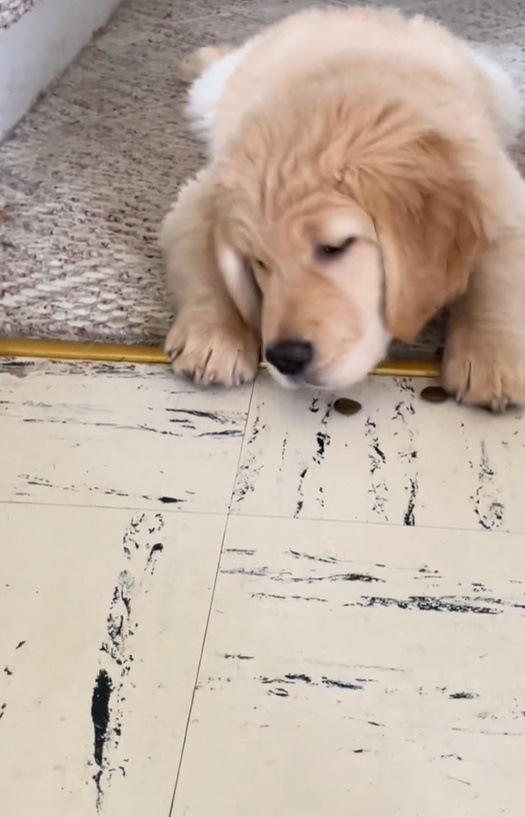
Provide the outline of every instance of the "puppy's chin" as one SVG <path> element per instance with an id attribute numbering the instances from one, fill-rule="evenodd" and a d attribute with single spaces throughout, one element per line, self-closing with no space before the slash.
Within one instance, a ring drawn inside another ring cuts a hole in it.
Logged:
<path id="1" fill-rule="evenodd" d="M 347 388 L 362 380 L 369 375 L 376 365 L 385 358 L 392 338 L 383 326 L 378 325 L 344 355 L 339 358 L 337 362 L 333 363 L 326 372 L 320 371 L 315 379 L 315 385 L 317 389 L 334 391 Z M 309 385 L 314 385 L 314 377 Z"/>
<path id="2" fill-rule="evenodd" d="M 302 381 L 292 377 L 284 375 L 274 366 L 270 363 L 266 361 L 266 367 L 269 373 L 276 382 L 283 387 L 290 390 L 296 390 L 302 385 Z"/>

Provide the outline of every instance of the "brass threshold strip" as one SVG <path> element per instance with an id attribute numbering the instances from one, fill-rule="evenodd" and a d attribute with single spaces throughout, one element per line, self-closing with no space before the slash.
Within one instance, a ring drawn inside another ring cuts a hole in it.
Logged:
<path id="1" fill-rule="evenodd" d="M 41 358 L 59 360 L 90 361 L 153 364 L 167 364 L 169 361 L 160 347 L 97 343 L 91 343 L 15 338 L 0 338 L 0 357 Z M 438 361 L 391 359 L 379 364 L 371 374 L 382 376 L 435 378 L 440 375 L 440 365 Z M 266 367 L 261 363 L 261 369 Z"/>

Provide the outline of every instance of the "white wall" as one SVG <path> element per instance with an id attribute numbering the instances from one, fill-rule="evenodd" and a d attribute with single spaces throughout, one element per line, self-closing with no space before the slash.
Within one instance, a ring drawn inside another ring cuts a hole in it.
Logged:
<path id="1" fill-rule="evenodd" d="M 39 93 L 68 66 L 77 54 L 89 41 L 93 32 L 106 23 L 111 14 L 119 4 L 121 0 L 41 0 L 10 28 L 0 31 L 0 142 L 27 111 Z"/>

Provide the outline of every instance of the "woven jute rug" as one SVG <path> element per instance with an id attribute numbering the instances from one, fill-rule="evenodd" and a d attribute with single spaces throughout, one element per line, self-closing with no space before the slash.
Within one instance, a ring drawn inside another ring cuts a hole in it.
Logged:
<path id="1" fill-rule="evenodd" d="M 9 28 L 15 24 L 26 13 L 32 9 L 32 8 L 38 0 L 0 0 L 0 30 Z"/>
<path id="2" fill-rule="evenodd" d="M 129 0 L 59 81 L 44 96 L 0 149 L 0 288 L 0 335 L 158 344 L 169 325 L 170 315 L 162 284 L 161 262 L 156 239 L 158 226 L 180 183 L 199 168 L 203 160 L 199 146 L 189 134 L 182 113 L 185 89 L 177 75 L 177 61 L 197 46 L 217 42 L 240 42 L 264 25 L 309 4 L 298 0 Z M 397 6 L 410 13 L 423 12 L 442 21 L 458 33 L 481 45 L 507 67 L 525 93 L 525 19 L 522 0 L 398 0 Z M 417 346 L 401 350 L 401 355 L 433 357 L 442 344 L 442 325 L 439 321 L 424 334 Z M 29 7 L 31 0 L 10 1 L 13 7 Z M 516 150 L 525 165 L 524 139 Z"/>

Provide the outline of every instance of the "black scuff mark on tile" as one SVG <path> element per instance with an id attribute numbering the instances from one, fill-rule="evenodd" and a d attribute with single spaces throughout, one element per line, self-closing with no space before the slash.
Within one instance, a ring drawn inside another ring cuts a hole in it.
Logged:
<path id="1" fill-rule="evenodd" d="M 170 423 L 175 424 L 187 431 L 196 431 L 196 427 L 195 423 L 191 422 L 187 417 L 171 417 L 167 419 Z M 150 410 L 158 410 L 153 408 Z M 167 411 L 171 411 L 168 408 Z"/>
<path id="2" fill-rule="evenodd" d="M 471 786 L 473 784 L 470 782 L 447 774 L 447 778 L 450 780 L 461 783 L 462 784 L 467 786 Z"/>
<path id="3" fill-rule="evenodd" d="M 156 569 L 157 562 L 156 559 L 156 555 L 162 553 L 164 547 L 163 543 L 157 542 L 151 546 L 149 554 L 147 560 L 146 565 L 150 570 L 152 576 Z M 149 532 L 153 533 L 156 531 L 151 531 Z"/>
<path id="4" fill-rule="evenodd" d="M 224 653 L 223 657 L 230 660 L 233 659 L 237 660 L 246 661 L 253 660 L 255 656 L 238 653 L 236 654 L 232 653 Z"/>
<path id="5" fill-rule="evenodd" d="M 379 442 L 374 440 L 372 446 L 374 461 L 371 467 L 371 474 L 382 464 L 386 464 L 386 457 L 379 445 Z"/>
<path id="6" fill-rule="evenodd" d="M 311 461 L 316 465 L 321 466 L 325 459 L 326 452 L 331 443 L 331 435 L 325 430 L 331 415 L 332 407 L 331 403 L 327 403 L 324 413 L 320 420 L 320 427 L 315 433 L 315 439 L 314 452 L 311 457 Z M 293 518 L 298 518 L 301 514 L 304 508 L 304 487 L 306 478 L 309 473 L 309 466 L 305 463 L 303 463 L 299 474 L 296 503 Z M 318 486 L 316 500 L 319 506 L 323 509 L 325 506 L 324 491 L 322 486 Z M 309 410 L 315 414 L 319 412 L 321 407 L 319 398 L 314 398 Z"/>
<path id="7" fill-rule="evenodd" d="M 313 681 L 311 677 L 303 673 L 290 673 L 285 674 L 283 677 L 274 677 L 260 676 L 258 680 L 264 685 L 276 685 L 274 684 L 283 685 L 292 685 L 298 682 L 304 683 L 309 685 L 313 683 Z"/>
<path id="8" fill-rule="evenodd" d="M 285 583 L 289 582 L 293 584 L 319 584 L 327 582 L 333 583 L 336 582 L 353 582 L 376 583 L 384 583 L 385 580 L 370 574 L 349 572 L 347 573 L 337 573 L 324 576 L 307 575 L 295 576 L 288 573 L 272 574 L 267 576 L 272 580 Z"/>
<path id="9" fill-rule="evenodd" d="M 0 364 L 0 371 L 3 372 L 4 371 L 8 373 L 17 372 L 21 370 L 26 371 L 31 368 L 31 364 L 27 364 L 16 360 L 3 360 Z"/>
<path id="10" fill-rule="evenodd" d="M 251 446 L 257 439 L 261 431 L 266 428 L 266 424 L 261 424 L 261 419 L 260 412 L 257 412 L 254 418 L 251 429 L 250 434 L 247 438 L 246 443 L 247 446 Z"/>
<path id="11" fill-rule="evenodd" d="M 265 566 L 257 568 L 246 568 L 242 567 L 228 568 L 221 568 L 219 573 L 226 575 L 239 575 L 251 577 L 268 577 L 268 568 Z"/>
<path id="12" fill-rule="evenodd" d="M 289 552 L 294 558 L 299 559 L 304 559 L 306 560 L 329 564 L 335 564 L 338 560 L 334 557 L 327 557 L 304 553 L 291 549 L 290 548 Z"/>
<path id="13" fill-rule="evenodd" d="M 224 689 L 226 684 L 230 684 L 233 680 L 229 677 L 217 676 L 209 676 L 203 681 L 199 681 L 196 686 L 196 689 L 202 689 L 205 685 L 209 690 Z"/>
<path id="14" fill-rule="evenodd" d="M 99 769 L 94 776 L 94 780 L 97 792 L 97 801 L 102 798 L 103 794 L 101 786 L 101 780 L 103 772 L 104 752 L 106 741 L 108 737 L 108 731 L 110 723 L 110 700 L 113 689 L 113 684 L 108 674 L 105 670 L 101 669 L 98 674 L 93 691 L 91 707 L 91 715 L 94 733 L 94 743 L 93 756 L 95 764 Z"/>
<path id="15" fill-rule="evenodd" d="M 5 713 L 7 706 L 8 705 L 4 702 L 5 703 L 0 704 L 0 719 L 2 719 Z"/>
<path id="16" fill-rule="evenodd" d="M 242 429 L 226 429 L 228 430 L 212 431 L 202 432 L 196 435 L 200 438 L 205 437 L 210 437 L 215 439 L 228 438 L 235 438 L 242 437 L 243 433 Z"/>
<path id="17" fill-rule="evenodd" d="M 271 572 L 267 566 L 262 566 L 254 568 L 247 568 L 240 566 L 241 567 L 221 568 L 220 574 L 240 575 L 254 577 L 264 577 L 273 582 L 285 584 L 305 584 L 309 585 L 326 583 L 343 582 L 384 583 L 384 579 L 367 573 L 353 572 L 334 573 L 326 575 L 295 575 L 287 571 Z"/>
<path id="18" fill-rule="evenodd" d="M 255 491 L 255 483 L 264 466 L 262 460 L 252 448 L 262 430 L 266 429 L 266 424 L 261 424 L 261 420 L 260 415 L 261 407 L 259 406 L 252 424 L 250 434 L 246 439 L 243 448 L 242 460 L 236 476 L 233 494 L 233 499 L 238 506 L 245 500 L 247 496 Z"/>
<path id="19" fill-rule="evenodd" d="M 14 673 L 14 671 L 10 669 L 10 667 L 6 665 L 3 670 L 4 674 L 5 674 L 8 676 L 12 676 Z"/>
<path id="20" fill-rule="evenodd" d="M 296 583 L 316 584 L 328 582 L 353 582 L 376 583 L 384 583 L 385 580 L 367 573 L 346 572 L 348 573 L 339 573 L 323 576 L 294 576 L 287 574 L 284 575 L 280 574 L 268 577 L 280 581 L 288 581 L 292 583 Z"/>
<path id="21" fill-rule="evenodd" d="M 253 454 L 249 454 L 243 461 L 238 470 L 233 494 L 233 498 L 236 504 L 241 504 L 246 498 L 250 494 L 254 493 L 256 480 L 262 470 L 263 465 L 257 466 L 255 464 L 258 458 Z"/>
<path id="22" fill-rule="evenodd" d="M 395 381 L 400 389 L 406 396 L 396 404 L 392 418 L 393 421 L 398 421 L 398 431 L 393 434 L 401 440 L 405 438 L 405 444 L 401 445 L 397 453 L 397 457 L 406 464 L 406 479 L 407 504 L 403 515 L 403 525 L 413 527 L 416 523 L 416 509 L 419 487 L 418 473 L 416 469 L 418 457 L 415 442 L 415 433 L 411 420 L 415 413 L 415 389 L 409 380 L 402 378 Z"/>
<path id="23" fill-rule="evenodd" d="M 281 450 L 281 460 L 279 468 L 279 471 L 282 472 L 284 465 L 286 454 L 287 447 L 288 443 L 288 435 L 286 434 L 283 439 L 282 441 Z"/>
<path id="24" fill-rule="evenodd" d="M 26 484 L 28 485 L 40 487 L 52 488 L 56 487 L 48 480 L 43 478 L 36 477 L 36 476 L 32 477 L 24 475 L 20 475 L 21 477 L 26 479 Z"/>
<path id="25" fill-rule="evenodd" d="M 375 576 L 369 574 L 359 573 L 347 573 L 336 576 L 330 578 L 331 581 L 337 580 L 338 581 L 342 580 L 343 581 L 357 582 L 374 583 L 379 582 L 384 583 L 385 580 Z"/>
<path id="26" fill-rule="evenodd" d="M 312 460 L 316 465 L 321 466 L 325 459 L 326 452 L 331 444 L 331 435 L 325 429 L 331 415 L 332 407 L 332 403 L 328 403 L 321 419 L 321 428 L 317 431 L 315 436 L 316 448 Z M 324 510 L 325 504 L 324 489 L 322 485 L 318 485 L 317 492 L 316 501 L 320 508 Z M 296 516 L 299 516 L 304 504 L 304 499 L 301 494 L 296 507 Z"/>
<path id="27" fill-rule="evenodd" d="M 472 700 L 479 696 L 474 693 L 463 691 L 459 691 L 461 692 L 450 693 L 448 697 L 452 700 Z"/>
<path id="28" fill-rule="evenodd" d="M 327 425 L 331 415 L 332 411 L 333 403 L 329 402 L 326 407 L 323 416 L 321 420 L 321 426 L 325 426 Z"/>
<path id="29" fill-rule="evenodd" d="M 309 602 L 312 601 L 325 603 L 328 601 L 326 598 L 307 596 L 292 594 L 286 597 L 293 601 L 305 601 Z"/>
<path id="30" fill-rule="evenodd" d="M 497 475 L 490 464 L 485 442 L 481 441 L 478 474 L 478 486 L 472 499 L 474 503 L 474 513 L 477 519 L 479 526 L 485 530 L 498 530 L 504 525 L 505 509 L 501 499 L 497 483 Z"/>
<path id="31" fill-rule="evenodd" d="M 295 510 L 294 514 L 294 518 L 298 518 L 303 508 L 304 504 L 304 483 L 308 473 L 308 466 L 305 466 L 301 471 L 299 475 L 297 490 L 297 498 Z"/>
<path id="32" fill-rule="evenodd" d="M 94 736 L 93 764 L 96 770 L 93 776 L 97 812 L 101 811 L 106 793 L 115 773 L 125 775 L 127 759 L 119 757 L 119 746 L 124 724 L 124 705 L 134 685 L 131 679 L 134 660 L 133 640 L 139 625 L 141 600 L 148 592 L 159 558 L 164 548 L 161 534 L 165 524 L 162 514 L 144 512 L 132 518 L 123 536 L 122 548 L 125 565 L 119 574 L 111 598 L 107 622 L 107 635 L 100 647 L 100 663 L 93 690 L 91 708 Z"/>
<path id="33" fill-rule="evenodd" d="M 358 691 L 364 689 L 363 685 L 350 682 L 327 678 L 328 677 L 322 677 L 322 685 L 328 688 L 333 688 L 343 690 Z"/>
<path id="34" fill-rule="evenodd" d="M 331 442 L 331 438 L 329 434 L 323 431 L 318 431 L 316 435 L 316 446 L 317 444 L 316 452 L 313 458 L 315 463 L 320 464 L 324 458 L 326 450 L 329 446 Z"/>
<path id="35" fill-rule="evenodd" d="M 415 526 L 415 509 L 418 493 L 418 479 L 416 475 L 415 477 L 409 479 L 407 506 L 403 518 L 403 524 L 406 526 Z"/>
<path id="36" fill-rule="evenodd" d="M 273 594 L 271 593 L 257 592 L 250 595 L 251 598 L 278 600 L 289 601 L 287 600 L 297 601 L 318 602 L 325 603 L 329 600 L 325 598 L 308 596 L 296 595 Z"/>
<path id="37" fill-rule="evenodd" d="M 388 497 L 388 485 L 386 480 L 382 476 L 384 467 L 386 463 L 386 456 L 380 445 L 379 437 L 377 431 L 377 424 L 371 417 L 367 417 L 364 424 L 365 436 L 367 438 L 369 448 L 368 455 L 370 482 L 370 486 L 368 492 L 372 499 L 372 512 L 376 514 L 384 520 L 388 519 L 386 512 L 386 504 Z"/>
<path id="38" fill-rule="evenodd" d="M 312 684 L 312 678 L 304 673 L 285 673 L 285 679 L 293 682 L 298 681 L 303 682 L 307 684 Z"/>
<path id="39" fill-rule="evenodd" d="M 91 491 L 95 491 L 103 494 L 107 496 L 116 496 L 124 498 L 129 498 L 129 493 L 116 489 L 102 489 L 97 486 L 89 487 L 88 485 L 87 490 Z M 77 490 L 74 486 L 70 490 Z M 62 486 L 59 490 L 65 490 Z M 142 497 L 145 498 L 150 498 L 148 497 Z"/>
<path id="40" fill-rule="evenodd" d="M 289 696 L 289 694 L 288 690 L 279 687 L 268 691 L 268 694 L 274 696 L 278 697 L 285 698 Z"/>
<path id="41" fill-rule="evenodd" d="M 53 424 L 97 428 L 104 428 L 113 429 L 117 432 L 126 431 L 143 431 L 154 434 L 179 438 L 185 435 L 181 433 L 172 431 L 165 429 L 157 428 L 143 424 L 131 425 L 123 425 L 119 423 L 106 422 L 82 421 L 73 416 L 69 416 L 66 418 L 61 418 L 47 417 L 43 419 L 31 417 L 23 418 L 22 422 L 28 424 L 44 424 L 49 425 Z"/>
<path id="42" fill-rule="evenodd" d="M 167 408 L 166 411 L 173 415 L 175 420 L 180 419 L 184 419 L 189 417 L 201 420 L 208 420 L 219 425 L 224 425 L 238 420 L 240 416 L 224 412 L 205 411 L 193 409 L 171 408 Z"/>
<path id="43" fill-rule="evenodd" d="M 405 599 L 375 596 L 362 596 L 357 605 L 362 607 L 395 608 L 406 611 L 439 612 L 488 615 L 500 615 L 503 611 L 499 600 L 449 596 L 438 597 L 428 596 L 410 596 Z M 343 606 L 355 606 L 351 603 Z"/>
<path id="44" fill-rule="evenodd" d="M 410 397 L 415 398 L 416 394 L 415 389 L 411 380 L 406 378 L 396 378 L 395 381 L 399 387 L 401 391 L 409 395 Z"/>
<path id="45" fill-rule="evenodd" d="M 256 551 L 255 549 L 237 548 L 224 548 L 222 553 L 233 553 L 241 555 L 251 556 L 255 555 Z"/>
<path id="46" fill-rule="evenodd" d="M 414 576 L 414 580 L 419 581 L 423 581 L 427 582 L 429 587 L 435 588 L 439 587 L 439 583 L 443 578 L 441 574 L 438 570 L 432 569 L 426 566 L 419 568 Z M 461 583 L 458 585 L 461 586 Z"/>
<path id="47" fill-rule="evenodd" d="M 23 640 L 19 642 L 18 643 L 15 649 L 18 650 L 26 644 L 26 642 L 27 641 Z"/>
<path id="48" fill-rule="evenodd" d="M 282 677 L 275 677 L 259 676 L 258 680 L 264 685 L 272 687 L 267 694 L 278 694 L 275 690 L 283 690 L 287 692 L 287 697 L 290 693 L 289 690 L 296 685 L 322 687 L 330 689 L 353 691 L 359 691 L 364 689 L 363 684 L 352 681 L 334 679 L 323 676 L 318 680 L 316 680 L 306 673 L 298 672 L 288 672 Z"/>
<path id="49" fill-rule="evenodd" d="M 26 474 L 20 474 L 19 478 L 25 480 L 26 485 L 38 487 L 51 488 L 57 491 L 73 493 L 85 492 L 96 495 L 122 498 L 129 499 L 131 496 L 128 492 L 114 488 L 102 488 L 97 485 L 78 484 L 66 485 L 53 484 L 49 480 L 38 477 L 32 477 Z M 139 498 L 152 502 L 160 502 L 163 504 L 181 505 L 187 501 L 186 499 L 168 496 L 164 496 L 154 497 L 143 493 Z M 187 491 L 190 496 L 195 492 Z"/>
<path id="50" fill-rule="evenodd" d="M 402 419 L 403 416 L 402 409 L 404 407 L 405 403 L 404 401 L 400 401 L 395 405 L 394 410 L 394 412 L 391 419 L 393 420 Z"/>

